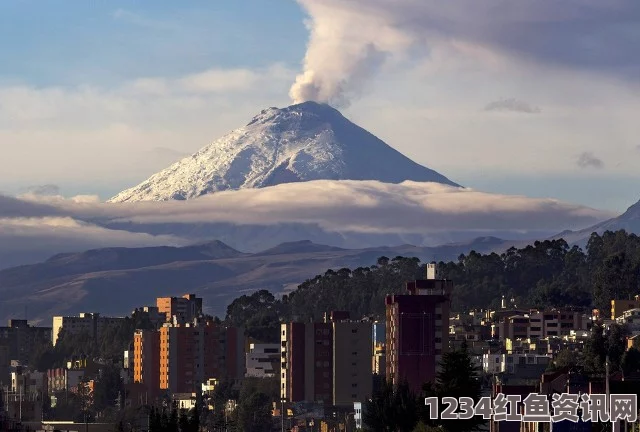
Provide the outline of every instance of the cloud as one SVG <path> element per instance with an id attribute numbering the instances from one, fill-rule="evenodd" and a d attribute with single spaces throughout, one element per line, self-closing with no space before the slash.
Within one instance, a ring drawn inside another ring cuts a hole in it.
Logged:
<path id="1" fill-rule="evenodd" d="M 314 100 L 322 102 L 342 101 L 349 96 L 350 90 L 363 86 L 363 81 L 375 74 L 385 58 L 400 57 L 408 55 L 427 57 L 442 44 L 452 46 L 451 41 L 461 45 L 481 47 L 476 52 L 500 53 L 521 61 L 575 69 L 589 69 L 631 80 L 640 73 L 640 59 L 637 55 L 637 43 L 640 36 L 640 4 L 633 0 L 617 0 L 605 3 L 598 0 L 569 0 L 561 2 L 532 0 L 509 3 L 499 0 L 472 2 L 465 0 L 451 0 L 444 3 L 436 0 L 297 0 L 309 15 L 308 25 L 310 37 L 302 72 L 291 89 L 290 95 L 294 101 Z"/>
<path id="2" fill-rule="evenodd" d="M 339 181 L 321 180 L 308 182 L 277 185 L 273 187 L 220 192 L 189 201 L 121 203 L 82 205 L 66 200 L 58 200 L 55 205 L 58 211 L 80 220 L 125 221 L 136 223 L 205 223 L 224 222 L 240 224 L 314 223 L 332 231 L 385 232 L 413 232 L 467 229 L 563 229 L 587 225 L 611 217 L 610 213 L 548 199 L 541 199 L 485 193 L 469 189 L 450 187 L 435 183 L 406 182 L 399 184 L 387 184 L 374 181 Z"/>
<path id="3" fill-rule="evenodd" d="M 60 187 L 56 185 L 50 184 L 35 186 L 28 188 L 27 192 L 36 195 L 60 195 Z"/>
<path id="4" fill-rule="evenodd" d="M 66 216 L 64 217 L 34 217 L 0 218 L 0 268 L 39 262 L 59 253 L 68 253 L 79 252 L 95 248 L 116 247 L 136 247 L 170 245 L 179 246 L 187 244 L 185 240 L 172 236 L 155 236 L 143 233 L 133 233 L 120 230 L 108 229 Z"/>
<path id="5" fill-rule="evenodd" d="M 541 109 L 537 107 L 533 106 L 526 102 L 512 98 L 508 99 L 505 99 L 492 102 L 486 105 L 484 109 L 486 111 L 500 111 L 515 112 L 531 114 L 540 113 Z"/>
<path id="6" fill-rule="evenodd" d="M 189 153 L 180 151 L 175 149 L 159 146 L 160 147 L 155 147 L 150 150 L 150 155 L 161 158 L 175 161 L 185 157 L 189 155 Z"/>
<path id="7" fill-rule="evenodd" d="M 18 199 L 0 195 L 0 266 L 41 260 L 60 252 L 72 252 L 101 247 L 122 246 L 127 247 L 165 245 L 183 245 L 188 243 L 179 233 L 207 224 L 226 224 L 233 226 L 275 227 L 290 224 L 319 227 L 329 233 L 368 235 L 395 235 L 414 234 L 423 236 L 451 232 L 488 232 L 515 233 L 549 231 L 554 232 L 585 227 L 614 216 L 610 213 L 548 199 L 536 199 L 487 193 L 433 183 L 405 182 L 401 184 L 387 184 L 374 181 L 322 181 L 286 184 L 265 188 L 222 192 L 187 201 L 123 203 L 114 204 L 98 202 L 94 199 L 67 199 L 57 196 L 28 195 Z M 173 235 L 150 235 L 160 226 Z M 235 244 L 244 251 L 247 245 Z"/>
<path id="8" fill-rule="evenodd" d="M 136 183 L 166 166 L 168 158 L 153 149 L 162 148 L 173 149 L 182 154 L 191 154 L 214 139 L 247 122 L 258 111 L 280 101 L 286 103 L 286 90 L 295 73 L 279 64 L 261 69 L 212 69 L 175 78 L 147 77 L 110 87 L 83 85 L 72 87 L 40 87 L 24 85 L 0 86 L 0 140 L 3 144 L 3 156 L 0 160 L 0 185 L 17 184 L 16 190 L 24 190 L 24 185 L 54 183 L 67 186 L 73 183 L 84 185 L 88 193 L 96 189 L 117 188 Z"/>
<path id="9" fill-rule="evenodd" d="M 167 31 L 168 30 L 177 30 L 180 28 L 174 24 L 149 18 L 137 13 L 121 8 L 114 11 L 111 15 L 113 19 L 148 29 Z"/>
<path id="10" fill-rule="evenodd" d="M 167 79 L 159 77 L 146 77 L 135 80 L 131 85 L 132 89 L 143 94 L 166 96 L 170 94 L 188 94 L 203 95 L 221 93 L 227 94 L 252 91 L 281 80 L 283 81 L 291 78 L 295 74 L 282 64 L 274 64 L 268 67 L 255 69 L 237 68 L 233 69 L 213 68 L 200 72 L 191 74 L 175 79 Z"/>
<path id="11" fill-rule="evenodd" d="M 578 157 L 576 163 L 581 168 L 594 168 L 599 169 L 604 168 L 605 165 L 603 161 L 590 152 L 582 152 Z"/>

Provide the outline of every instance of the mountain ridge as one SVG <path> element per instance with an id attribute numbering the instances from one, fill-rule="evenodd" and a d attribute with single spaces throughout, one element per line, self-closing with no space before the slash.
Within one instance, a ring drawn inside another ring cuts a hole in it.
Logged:
<path id="1" fill-rule="evenodd" d="M 121 192 L 108 201 L 114 203 L 121 202 L 185 200 L 220 191 L 273 186 L 278 184 L 322 179 L 335 180 L 376 180 L 388 183 L 400 183 L 406 180 L 440 183 L 458 187 L 459 185 L 433 170 L 418 164 L 388 145 L 371 133 L 351 122 L 338 111 L 328 105 L 311 102 L 307 102 L 280 109 L 274 107 L 263 110 L 245 126 L 235 130 L 150 177 L 138 185 Z"/>
<path id="2" fill-rule="evenodd" d="M 589 227 L 576 231 L 566 230 L 552 237 L 552 239 L 564 238 L 568 243 L 582 246 L 586 245 L 592 233 L 602 234 L 606 231 L 615 231 L 624 230 L 629 233 L 640 234 L 640 200 L 630 206 L 625 212 L 618 216 Z"/>
<path id="3" fill-rule="evenodd" d="M 204 244 L 205 254 L 191 253 L 201 246 L 140 248 L 117 248 L 97 249 L 76 254 L 61 254 L 41 263 L 0 270 L 0 297 L 7 300 L 0 303 L 0 319 L 21 318 L 23 309 L 28 305 L 30 318 L 35 323 L 49 320 L 54 315 L 75 314 L 88 311 L 99 311 L 106 315 L 126 315 L 136 307 L 153 304 L 158 296 L 178 295 L 188 292 L 201 296 L 212 314 L 224 315 L 227 305 L 240 295 L 263 289 L 279 294 L 329 269 L 354 268 L 373 265 L 380 256 L 394 257 L 399 255 L 419 258 L 423 261 L 440 260 L 455 260 L 462 253 L 466 253 L 473 249 L 479 252 L 502 251 L 517 243 L 509 240 L 490 244 L 482 240 L 477 243 L 431 247 L 420 247 L 409 245 L 376 247 L 363 249 L 343 249 L 306 241 L 290 242 L 262 253 L 249 254 L 234 250 L 219 241 Z M 113 255 L 123 254 L 130 259 L 138 253 L 147 257 L 124 266 Z M 222 254 L 213 259 L 210 244 Z M 106 255 L 112 256 L 110 260 L 96 259 Z"/>

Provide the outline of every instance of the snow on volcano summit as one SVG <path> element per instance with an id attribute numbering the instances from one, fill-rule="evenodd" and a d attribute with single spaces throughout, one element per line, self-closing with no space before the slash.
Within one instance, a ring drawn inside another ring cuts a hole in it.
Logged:
<path id="1" fill-rule="evenodd" d="M 370 133 L 351 122 L 329 105 L 306 102 L 281 109 L 271 108 L 264 110 L 245 126 L 232 132 L 148 179 L 142 183 L 113 197 L 110 202 L 187 200 L 218 191 L 272 186 L 276 184 L 317 180 L 376 180 L 388 183 L 400 183 L 406 180 L 441 183 L 454 186 L 459 186 L 437 172 L 412 161 Z"/>

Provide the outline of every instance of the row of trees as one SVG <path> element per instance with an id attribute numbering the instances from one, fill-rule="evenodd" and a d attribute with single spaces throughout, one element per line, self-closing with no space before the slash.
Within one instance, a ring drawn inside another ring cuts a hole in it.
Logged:
<path id="1" fill-rule="evenodd" d="M 502 254 L 481 254 L 473 251 L 460 257 L 456 262 L 440 262 L 438 266 L 441 276 L 455 282 L 452 304 L 454 310 L 499 308 L 502 296 L 514 299 L 518 307 L 546 308 L 557 307 L 597 307 L 607 316 L 610 302 L 611 298 L 628 298 L 640 292 L 640 237 L 619 231 L 591 235 L 585 251 L 576 246 L 570 247 L 565 240 L 546 240 L 521 248 L 511 248 Z M 231 324 L 245 326 L 249 336 L 268 342 L 278 342 L 278 326 L 281 321 L 320 319 L 323 312 L 331 310 L 347 310 L 355 317 L 369 315 L 381 319 L 384 315 L 384 299 L 387 294 L 400 293 L 406 281 L 425 277 L 425 267 L 418 259 L 398 256 L 392 259 L 380 257 L 375 265 L 354 269 L 330 270 L 304 282 L 295 291 L 279 300 L 268 291 L 260 291 L 251 295 L 243 295 L 230 304 L 227 310 L 226 320 Z"/>

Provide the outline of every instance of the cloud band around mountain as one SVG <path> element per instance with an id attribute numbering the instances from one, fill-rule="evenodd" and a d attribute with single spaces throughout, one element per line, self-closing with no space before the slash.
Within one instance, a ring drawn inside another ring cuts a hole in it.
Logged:
<path id="1" fill-rule="evenodd" d="M 61 252 L 75 252 L 97 247 L 183 245 L 190 242 L 179 235 L 154 236 L 143 232 L 109 229 L 107 224 L 122 223 L 134 226 L 168 224 L 190 224 L 227 223 L 233 225 L 260 225 L 297 224 L 316 225 L 329 232 L 382 234 L 389 233 L 421 233 L 453 231 L 557 231 L 586 227 L 611 217 L 610 213 L 548 199 L 536 199 L 487 193 L 433 183 L 406 182 L 399 184 L 389 184 L 372 181 L 319 181 L 293 183 L 264 188 L 221 192 L 188 201 L 122 203 L 114 204 L 94 202 L 86 198 L 78 199 L 31 195 L 19 199 L 0 196 L 0 226 L 0 262 L 18 248 L 24 255 L 31 251 L 40 259 Z"/>

